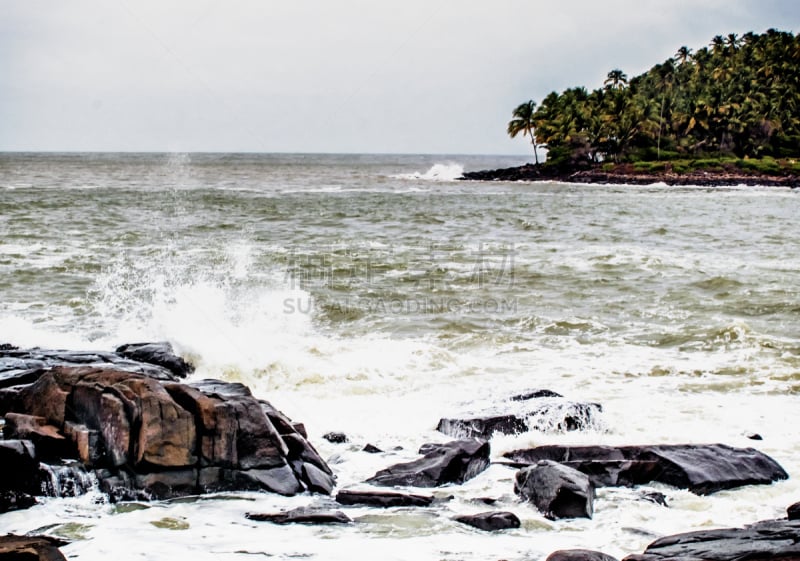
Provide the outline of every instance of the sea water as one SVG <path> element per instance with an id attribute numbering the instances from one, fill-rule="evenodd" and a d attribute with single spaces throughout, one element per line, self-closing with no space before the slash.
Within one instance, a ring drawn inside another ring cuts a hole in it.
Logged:
<path id="1" fill-rule="evenodd" d="M 347 527 L 281 527 L 246 520 L 245 512 L 268 512 L 305 505 L 336 506 L 328 498 L 239 493 L 144 504 L 109 505 L 98 493 L 44 501 L 33 509 L 0 515 L 1 531 L 47 533 L 73 539 L 63 553 L 79 559 L 346 559 L 361 558 L 445 560 L 538 559 L 559 548 L 595 548 L 617 556 L 639 551 L 659 536 L 696 529 L 731 526 L 779 516 L 800 497 L 800 442 L 797 415 L 800 383 L 800 192 L 775 188 L 724 188 L 459 182 L 461 171 L 522 164 L 524 158 L 443 156 L 185 154 L 0 154 L 0 343 L 55 348 L 110 350 L 126 341 L 167 340 L 198 368 L 193 377 L 241 381 L 308 429 L 310 439 L 335 470 L 340 488 L 352 487 L 392 463 L 414 459 L 420 444 L 448 439 L 434 430 L 439 418 L 502 407 L 510 395 L 544 387 L 576 400 L 601 403 L 604 411 L 592 430 L 564 434 L 542 431 L 492 438 L 492 454 L 543 444 L 721 443 L 756 447 L 774 457 L 792 476 L 776 485 L 740 488 L 703 497 L 657 484 L 644 488 L 666 494 L 669 508 L 641 500 L 642 489 L 599 489 L 593 520 L 551 521 L 513 495 L 514 470 L 497 464 L 466 484 L 433 490 L 440 500 L 431 509 L 347 509 L 357 523 Z M 490 510 L 511 510 L 523 521 L 520 529 L 490 535 L 451 520 L 455 515 Z M 333 445 L 320 437 L 328 431 L 345 431 L 351 442 Z M 360 451 L 368 442 L 387 452 L 373 455 Z M 497 499 L 491 508 L 479 499 Z"/>

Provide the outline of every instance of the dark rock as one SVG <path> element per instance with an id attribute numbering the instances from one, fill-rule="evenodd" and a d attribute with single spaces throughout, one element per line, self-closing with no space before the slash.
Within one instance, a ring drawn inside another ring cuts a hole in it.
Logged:
<path id="1" fill-rule="evenodd" d="M 518 528 L 522 525 L 519 519 L 515 514 L 509 512 L 486 512 L 474 515 L 464 515 L 455 517 L 454 520 L 474 527 L 486 531 L 494 531 Z"/>
<path id="2" fill-rule="evenodd" d="M 590 550 L 580 549 L 573 549 L 569 550 L 560 550 L 552 553 L 547 557 L 545 561 L 618 561 L 617 559 L 604 553 Z"/>
<path id="3" fill-rule="evenodd" d="M 503 455 L 520 465 L 530 465 L 544 459 L 555 461 L 574 468 L 588 475 L 596 486 L 629 486 L 654 482 L 663 483 L 704 495 L 727 489 L 754 484 L 768 484 L 788 477 L 785 471 L 771 458 L 752 448 L 735 448 L 721 444 L 699 445 L 686 445 L 626 446 L 620 447 L 598 446 L 545 446 L 507 453 Z"/>
<path id="4" fill-rule="evenodd" d="M 44 470 L 40 466 L 33 443 L 26 440 L 0 440 L 0 490 L 36 496 L 44 494 L 49 478 L 48 473 Z"/>
<path id="5" fill-rule="evenodd" d="M 514 489 L 520 496 L 534 504 L 549 519 L 565 518 L 591 518 L 593 514 L 594 486 L 586 475 L 570 467 L 548 460 L 541 460 L 537 464 L 524 468 L 517 472 Z"/>
<path id="6" fill-rule="evenodd" d="M 117 348 L 115 352 L 124 357 L 139 362 L 156 365 L 165 368 L 178 378 L 184 378 L 194 371 L 194 366 L 175 354 L 173 348 L 169 342 L 156 342 L 154 343 L 140 343 L 123 345 Z"/>
<path id="7" fill-rule="evenodd" d="M 277 524 L 292 524 L 296 523 L 307 524 L 349 524 L 353 521 L 340 511 L 329 511 L 317 510 L 309 508 L 299 508 L 294 510 L 278 513 L 246 513 L 246 518 L 256 521 L 262 521 L 271 522 Z"/>
<path id="8" fill-rule="evenodd" d="M 66 561 L 66 559 L 57 548 L 68 544 L 68 542 L 48 536 L 18 536 L 9 534 L 5 536 L 0 536 L 0 559 L 5 559 L 11 561 Z"/>
<path id="9" fill-rule="evenodd" d="M 690 560 L 723 561 L 751 559 L 777 559 L 788 561 L 800 558 L 800 520 L 765 520 L 742 528 L 734 528 L 698 531 L 661 538 L 650 544 L 643 554 L 627 556 L 624 561 L 686 561 Z"/>
<path id="10" fill-rule="evenodd" d="M 366 444 L 362 450 L 364 452 L 372 454 L 383 453 L 383 450 L 369 443 L 367 444 Z"/>
<path id="11" fill-rule="evenodd" d="M 800 520 L 800 501 L 791 505 L 787 509 L 787 514 L 788 520 Z"/>
<path id="12" fill-rule="evenodd" d="M 519 434 L 528 431 L 526 420 L 515 415 L 500 415 L 496 416 L 480 417 L 461 419 L 444 418 L 440 420 L 437 426 L 438 431 L 455 438 L 477 438 L 490 439 L 495 433 L 508 434 Z"/>
<path id="13" fill-rule="evenodd" d="M 546 389 L 510 398 L 514 401 L 522 402 L 524 406 L 518 407 L 519 411 L 498 413 L 493 411 L 456 418 L 441 418 L 436 429 L 445 434 L 458 438 L 470 438 L 474 437 L 489 439 L 496 433 L 513 435 L 533 430 L 544 432 L 567 432 L 591 429 L 597 426 L 602 407 L 598 404 L 569 401 Z"/>
<path id="14" fill-rule="evenodd" d="M 426 507 L 433 503 L 433 496 L 390 492 L 359 491 L 343 490 L 337 493 L 336 497 L 336 501 L 343 505 L 363 505 L 383 508 L 396 507 Z"/>
<path id="15" fill-rule="evenodd" d="M 759 434 L 755 433 L 753 434 L 749 434 L 747 437 L 748 439 L 756 441 L 762 441 L 763 439 L 763 437 Z"/>
<path id="16" fill-rule="evenodd" d="M 533 399 L 552 397 L 558 398 L 563 397 L 562 395 L 553 391 L 545 389 L 540 389 L 536 390 L 532 390 L 519 394 L 510 397 L 509 399 L 512 401 L 527 401 Z"/>
<path id="17" fill-rule="evenodd" d="M 29 508 L 38 502 L 36 498 L 26 493 L 10 490 L 2 490 L 0 493 L 0 514 L 16 510 L 21 510 Z"/>
<path id="18" fill-rule="evenodd" d="M 41 461 L 50 461 L 65 458 L 77 457 L 75 447 L 72 442 L 59 433 L 58 428 L 48 424 L 46 418 L 16 413 L 8 413 L 5 417 L 5 424 L 3 428 L 3 435 L 5 439 L 14 440 L 29 440 L 34 444 L 37 456 Z"/>
<path id="19" fill-rule="evenodd" d="M 346 434 L 341 432 L 329 432 L 321 437 L 331 443 L 335 443 L 337 444 L 350 442 Z"/>
<path id="20" fill-rule="evenodd" d="M 642 494 L 642 498 L 646 501 L 656 504 L 661 506 L 668 507 L 667 498 L 663 493 L 657 492 L 647 492 Z"/>
<path id="21" fill-rule="evenodd" d="M 381 486 L 401 486 L 434 487 L 452 483 L 461 483 L 474 477 L 484 471 L 489 465 L 490 446 L 488 442 L 476 439 L 470 439 L 426 446 L 423 458 L 414 461 L 394 465 L 375 474 L 366 482 Z"/>
<path id="22" fill-rule="evenodd" d="M 242 490 L 264 490 L 291 496 L 304 490 L 330 495 L 336 483 L 332 471 L 289 419 L 269 404 L 254 398 L 246 386 L 207 379 L 193 384 L 163 383 L 145 375 L 105 368 L 85 367 L 54 367 L 26 386 L 0 389 L 0 413 L 6 416 L 5 433 L 10 437 L 24 437 L 31 440 L 0 441 L 0 477 L 5 469 L 26 477 L 11 475 L 8 489 L 36 495 L 65 492 L 76 485 L 45 484 L 64 469 L 55 464 L 66 458 L 80 458 L 81 468 L 94 469 L 103 490 L 116 500 L 163 499 L 206 492 Z M 52 463 L 40 474 L 39 459 Z M 8 464 L 2 461 L 6 455 L 13 456 Z"/>

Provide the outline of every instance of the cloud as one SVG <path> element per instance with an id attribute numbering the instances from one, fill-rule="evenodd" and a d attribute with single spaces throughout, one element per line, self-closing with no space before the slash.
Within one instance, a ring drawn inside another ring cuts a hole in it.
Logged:
<path id="1" fill-rule="evenodd" d="M 602 3 L 568 0 L 552 3 L 530 0 L 500 0 L 490 3 L 467 0 L 380 2 L 357 0 L 228 1 L 84 0 L 26 3 L 0 0 L 4 15 L 0 28 L 0 120 L 0 150 L 193 150 L 525 153 L 527 145 L 507 138 L 503 130 L 511 109 L 520 101 L 573 85 L 598 86 L 609 69 L 618 67 L 633 75 L 670 56 L 683 43 L 696 48 L 718 33 L 760 31 L 770 27 L 793 30 L 800 18 L 791 1 L 674 1 L 608 0 Z"/>

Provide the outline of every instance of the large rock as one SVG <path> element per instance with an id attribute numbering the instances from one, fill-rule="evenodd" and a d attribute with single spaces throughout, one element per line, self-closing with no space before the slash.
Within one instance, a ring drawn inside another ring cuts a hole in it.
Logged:
<path id="1" fill-rule="evenodd" d="M 40 466 L 33 443 L 26 440 L 0 440 L 0 490 L 23 495 L 39 496 L 45 493 L 50 475 Z"/>
<path id="2" fill-rule="evenodd" d="M 548 518 L 554 519 L 563 518 L 591 518 L 593 514 L 594 487 L 586 475 L 574 469 L 549 460 L 541 460 L 537 464 L 519 470 L 516 475 L 514 491 L 522 497 L 531 502 Z"/>
<path id="3" fill-rule="evenodd" d="M 55 367 L 92 366 L 98 368 L 110 368 L 114 370 L 140 374 L 163 381 L 175 381 L 193 371 L 193 366 L 175 354 L 169 343 L 140 343 L 120 346 L 116 352 L 51 350 L 35 348 L 31 349 L 20 349 L 10 346 L 0 347 L 0 387 L 31 383 L 43 373 Z"/>
<path id="4" fill-rule="evenodd" d="M 455 438 L 474 438 L 491 439 L 495 433 L 514 435 L 534 430 L 541 432 L 556 433 L 585 430 L 598 427 L 600 422 L 599 418 L 602 408 L 600 404 L 571 401 L 556 393 L 549 390 L 532 390 L 509 398 L 503 405 L 463 416 L 440 419 L 436 430 Z"/>
<path id="5" fill-rule="evenodd" d="M 5 415 L 7 435 L 25 440 L 0 441 L 0 458 L 12 454 L 21 474 L 39 474 L 39 461 L 54 462 L 67 458 L 78 458 L 84 467 L 95 472 L 103 490 L 115 499 L 167 498 L 198 493 L 242 489 L 263 490 L 289 495 L 304 491 L 331 494 L 335 484 L 332 471 L 289 419 L 268 403 L 256 399 L 244 385 L 208 380 L 187 384 L 159 381 L 145 375 L 105 368 L 85 367 L 57 367 L 43 373 L 31 384 L 0 389 L 0 415 Z M 32 476 L 8 488 L 36 495 L 44 492 L 30 490 L 42 477 Z M 56 466 L 45 470 L 52 475 Z"/>
<path id="6" fill-rule="evenodd" d="M 429 445 L 422 448 L 423 458 L 410 462 L 397 464 L 378 472 L 366 482 L 381 486 L 394 486 L 435 487 L 451 483 L 461 483 L 474 477 L 484 471 L 489 465 L 490 446 L 488 442 L 477 439 L 466 439 L 446 443 Z"/>
<path id="7" fill-rule="evenodd" d="M 38 503 L 36 498 L 26 493 L 12 490 L 2 490 L 0 493 L 0 514 L 16 510 L 28 509 Z"/>
<path id="8" fill-rule="evenodd" d="M 504 455 L 518 465 L 530 465 L 542 460 L 552 460 L 576 469 L 588 475 L 596 486 L 629 486 L 654 482 L 658 482 L 689 490 L 697 494 L 706 495 L 722 490 L 753 484 L 767 484 L 789 477 L 782 467 L 770 457 L 752 448 L 735 448 L 721 444 L 699 445 L 681 445 L 629 446 L 616 447 L 604 446 L 546 446 L 511 452 Z"/>
<path id="9" fill-rule="evenodd" d="M 800 520 L 791 521 L 783 519 L 762 521 L 742 528 L 734 528 L 698 531 L 661 538 L 648 546 L 644 553 L 626 557 L 624 561 L 717 561 L 771 559 L 787 561 L 800 559 Z"/>
<path id="10" fill-rule="evenodd" d="M 48 536 L 18 536 L 9 534 L 5 536 L 0 536 L 0 559 L 12 561 L 66 561 L 66 559 L 57 548 L 67 544 L 68 542 Z"/>

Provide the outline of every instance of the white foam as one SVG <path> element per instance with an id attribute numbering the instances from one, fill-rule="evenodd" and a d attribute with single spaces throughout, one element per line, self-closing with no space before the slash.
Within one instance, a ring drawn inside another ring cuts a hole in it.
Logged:
<path id="1" fill-rule="evenodd" d="M 462 177 L 464 172 L 463 165 L 456 163 L 436 163 L 430 169 L 423 173 L 418 172 L 407 174 L 400 174 L 392 175 L 393 178 L 409 180 L 419 180 L 443 182 L 450 182 L 455 181 Z"/>

